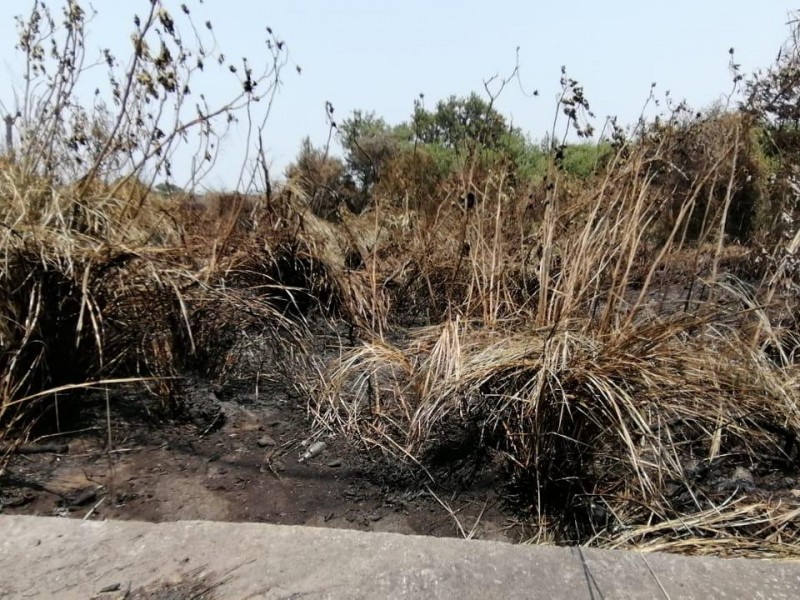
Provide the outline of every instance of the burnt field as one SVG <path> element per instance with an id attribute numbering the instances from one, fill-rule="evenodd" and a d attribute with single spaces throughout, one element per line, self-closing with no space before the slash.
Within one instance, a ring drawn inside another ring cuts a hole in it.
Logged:
<path id="1" fill-rule="evenodd" d="M 474 538 L 736 556 L 797 558 L 800 553 L 800 290 L 797 169 L 800 145 L 788 78 L 799 55 L 792 40 L 771 71 L 746 77 L 731 65 L 741 101 L 699 112 L 671 103 L 660 118 L 622 129 L 613 119 L 596 133 L 583 87 L 563 70 L 553 129 L 543 143 L 534 143 L 493 107 L 496 96 L 449 99 L 429 110 L 417 103 L 410 121 L 394 126 L 358 111 L 337 123 L 326 105 L 331 134 L 344 148 L 341 158 L 306 141 L 280 181 L 272 177 L 259 137 L 250 180 L 239 191 L 214 193 L 182 188 L 170 182 L 175 151 L 194 126 L 206 161 L 219 139 L 213 125 L 231 122 L 276 91 L 285 48 L 272 38 L 266 75 L 227 68 L 238 83 L 230 103 L 204 109 L 189 122 L 163 123 L 167 106 L 183 107 L 189 80 L 201 71 L 162 4 L 154 1 L 148 19 L 138 19 L 134 60 L 110 81 L 115 110 L 85 109 L 68 93 L 79 77 L 84 38 L 67 35 L 56 70 L 42 44 L 58 33 L 41 4 L 20 24 L 29 70 L 53 93 L 38 98 L 10 131 L 17 147 L 0 162 L 0 311 L 0 511 L 102 519 L 259 521 Z M 71 2 L 66 32 L 85 31 L 84 15 Z"/>
<path id="2" fill-rule="evenodd" d="M 263 349 L 258 380 L 233 380 L 221 385 L 191 377 L 179 384 L 180 410 L 165 416 L 159 402 L 141 385 L 110 391 L 108 412 L 104 393 L 82 393 L 79 408 L 67 408 L 68 421 L 60 424 L 63 434 L 46 433 L 35 443 L 20 447 L 10 459 L 3 480 L 2 504 L 4 514 L 30 514 L 99 519 L 128 519 L 158 521 L 189 519 L 264 522 L 446 536 L 461 536 L 519 542 L 525 540 L 525 526 L 501 495 L 499 472 L 466 456 L 438 463 L 434 480 L 415 469 L 314 426 L 306 409 L 307 398 L 294 386 L 302 365 L 286 369 L 282 359 Z M 318 334 L 320 357 L 336 336 Z M 304 455 L 315 444 L 321 449 L 317 455 L 305 459 Z"/>
<path id="3" fill-rule="evenodd" d="M 535 258 L 527 277 L 512 250 L 485 247 L 480 228 L 497 226 L 497 210 L 487 203 L 476 211 L 452 213 L 453 227 L 466 232 L 470 251 L 448 233 L 435 243 L 391 231 L 390 227 L 413 227 L 419 216 L 388 211 L 373 244 L 387 244 L 386 257 L 353 246 L 339 251 L 334 230 L 374 227 L 375 215 L 366 214 L 336 225 L 304 213 L 305 240 L 269 250 L 247 245 L 247 222 L 232 228 L 232 240 L 223 282 L 138 288 L 131 266 L 105 315 L 131 316 L 112 329 L 115 320 L 104 316 L 107 354 L 117 366 L 91 385 L 78 380 L 29 399 L 8 432 L 2 492 L 3 512 L 93 518 L 249 520 L 496 539 L 773 556 L 792 555 L 799 507 L 793 330 L 765 328 L 772 322 L 791 323 L 791 298 L 785 287 L 774 293 L 769 306 L 758 304 L 759 285 L 736 275 L 750 264 L 752 251 L 737 245 L 721 249 L 705 246 L 665 254 L 659 268 L 605 241 L 591 263 L 608 261 L 607 251 L 632 262 L 623 288 L 577 261 L 554 260 L 545 293 L 537 280 L 542 258 Z M 100 367 L 85 354 L 57 348 L 39 363 L 68 374 Z M 56 314 L 52 332 L 75 332 L 79 299 L 74 312 Z M 510 254 L 494 263 L 496 282 L 482 282 L 483 271 L 500 251 Z M 356 268 L 347 267 L 348 252 L 364 257 Z M 705 270 L 692 279 L 684 270 L 694 264 Z M 420 274 L 422 260 L 443 262 L 426 266 L 438 271 Z M 718 285 L 707 283 L 716 259 Z M 96 285 L 111 286 L 108 271 Z M 573 268 L 589 282 L 574 281 Z M 419 245 L 397 251 L 399 243 Z"/>

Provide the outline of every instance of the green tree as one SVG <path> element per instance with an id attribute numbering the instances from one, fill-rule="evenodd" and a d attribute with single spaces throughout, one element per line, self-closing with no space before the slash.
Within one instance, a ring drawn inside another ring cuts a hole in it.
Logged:
<path id="1" fill-rule="evenodd" d="M 416 103 L 411 125 L 417 141 L 426 144 L 435 144 L 452 149 L 459 149 L 466 142 L 476 142 L 484 146 L 493 147 L 497 146 L 507 132 L 513 131 L 503 116 L 489 103 L 473 92 L 466 98 L 451 97 L 437 103 L 435 110 L 427 111 L 419 100 Z"/>
<path id="2" fill-rule="evenodd" d="M 544 153 L 518 128 L 513 126 L 494 106 L 475 93 L 465 97 L 453 96 L 438 103 L 433 111 L 426 110 L 420 101 L 416 102 L 411 122 L 408 126 L 412 131 L 414 140 L 433 149 L 441 164 L 458 164 L 458 157 L 466 155 L 476 158 L 483 164 L 500 164 L 516 177 L 532 179 L 543 175 L 546 161 Z"/>
<path id="3" fill-rule="evenodd" d="M 368 195 L 372 187 L 377 181 L 383 168 L 398 152 L 402 139 L 402 130 L 395 131 L 381 118 L 375 116 L 374 112 L 355 110 L 350 117 L 341 122 L 338 128 L 340 142 L 343 148 L 345 163 L 350 173 L 364 196 Z"/>

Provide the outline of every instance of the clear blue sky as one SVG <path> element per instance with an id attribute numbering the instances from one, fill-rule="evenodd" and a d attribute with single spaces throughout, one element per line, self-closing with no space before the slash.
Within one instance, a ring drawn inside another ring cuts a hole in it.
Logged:
<path id="1" fill-rule="evenodd" d="M 185 0 L 199 20 L 212 20 L 220 47 L 231 57 L 263 55 L 264 28 L 269 25 L 289 45 L 291 62 L 302 67 L 302 75 L 288 67 L 267 128 L 267 147 L 276 174 L 292 159 L 306 134 L 318 145 L 326 140 L 324 102 L 330 100 L 339 118 L 354 109 L 372 110 L 392 124 L 408 118 L 417 95 L 424 92 L 427 106 L 452 94 L 462 95 L 482 90 L 482 79 L 513 69 L 516 46 L 520 46 L 521 78 L 527 88 L 540 90 L 539 98 L 526 98 L 515 85 L 508 87 L 497 106 L 533 137 L 542 137 L 552 122 L 561 64 L 566 65 L 570 75 L 582 82 L 600 124 L 605 115 L 617 114 L 624 123 L 635 121 L 654 81 L 660 91 L 671 90 L 673 97 L 685 98 L 696 108 L 704 107 L 729 90 L 728 49 L 733 46 L 745 72 L 770 64 L 788 33 L 787 14 L 792 5 L 780 0 L 575 0 L 571 2 L 494 0 L 489 2 L 442 0 L 366 1 L 232 0 Z M 90 27 L 90 45 L 126 48 L 133 12 L 146 12 L 149 0 L 93 0 L 98 16 Z M 1 0 L 0 5 L 0 57 L 7 80 L 20 84 L 20 64 L 13 49 L 14 15 L 29 9 L 28 0 Z M 225 142 L 223 158 L 208 183 L 212 188 L 230 185 L 236 180 L 244 143 L 241 133 L 234 132 Z M 219 75 L 202 83 L 206 91 L 231 84 Z M 165 6 L 178 13 L 179 1 L 165 0 Z M 12 94 L 3 88 L 0 97 L 8 107 Z"/>

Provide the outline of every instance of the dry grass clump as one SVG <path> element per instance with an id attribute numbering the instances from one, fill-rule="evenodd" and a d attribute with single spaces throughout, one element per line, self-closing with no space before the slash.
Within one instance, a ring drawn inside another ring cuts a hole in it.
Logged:
<path id="1" fill-rule="evenodd" d="M 796 554 L 798 499 L 784 492 L 748 494 L 753 477 L 792 468 L 800 423 L 798 372 L 791 360 L 776 364 L 763 353 L 764 340 L 776 338 L 765 303 L 777 297 L 769 279 L 754 287 L 741 284 L 724 272 L 726 219 L 737 185 L 729 176 L 719 211 L 707 215 L 703 245 L 689 242 L 701 193 L 735 166 L 741 146 L 734 136 L 719 159 L 695 179 L 664 231 L 660 217 L 670 205 L 656 177 L 663 163 L 663 144 L 622 147 L 597 185 L 577 196 L 561 188 L 557 171 L 544 198 L 541 222 L 522 219 L 520 202 L 504 193 L 481 197 L 472 209 L 445 211 L 431 221 L 412 215 L 400 236 L 375 237 L 365 266 L 385 282 L 399 280 L 397 298 L 413 292 L 419 305 L 437 308 L 406 335 L 369 338 L 332 365 L 314 410 L 320 422 L 424 467 L 441 452 L 478 461 L 488 454 L 501 458 L 522 500 L 538 521 L 537 537 L 609 546 L 666 544 L 671 550 L 704 552 L 718 538 L 720 553 L 749 553 L 756 545 L 773 553 Z M 384 231 L 376 212 L 377 232 Z"/>
<path id="2" fill-rule="evenodd" d="M 743 243 L 757 235 L 758 219 L 765 207 L 760 205 L 760 199 L 764 196 L 759 188 L 765 180 L 765 167 L 758 137 L 757 123 L 752 117 L 738 113 L 725 113 L 720 110 L 688 117 L 682 116 L 652 128 L 647 134 L 647 143 L 660 147 L 653 170 L 654 182 L 671 200 L 665 207 L 667 227 L 674 222 L 674 216 L 690 198 L 693 210 L 686 223 L 686 238 L 702 241 L 717 230 L 725 212 L 725 233 Z"/>
<path id="3" fill-rule="evenodd" d="M 361 246 L 349 230 L 317 216 L 313 209 L 313 200 L 290 181 L 272 202 L 255 205 L 247 216 L 248 227 L 230 235 L 213 249 L 214 255 L 210 260 L 221 275 L 224 285 L 247 283 L 257 288 L 276 305 L 301 318 L 307 313 L 319 310 L 324 316 L 340 318 L 354 326 L 377 329 L 386 312 L 381 303 L 375 304 L 376 296 L 372 291 L 368 273 L 364 272 Z"/>
<path id="4" fill-rule="evenodd" d="M 268 62 L 262 73 L 249 63 L 242 71 L 228 69 L 236 81 L 232 97 L 216 106 L 191 104 L 191 118 L 187 118 L 189 86 L 202 73 L 204 61 L 224 63 L 224 56 L 201 36 L 213 26 L 196 27 L 189 7 L 174 16 L 159 2 L 151 2 L 147 13 L 135 17 L 131 60 L 121 62 L 107 51 L 103 56 L 109 79 L 89 110 L 73 94 L 85 72 L 86 29 L 92 15 L 79 2 L 69 1 L 58 24 L 45 4 L 33 1 L 29 15 L 19 19 L 19 47 L 28 72 L 12 134 L 15 146 L 0 168 L 0 276 L 0 343 L 0 436 L 21 439 L 34 419 L 50 411 L 55 394 L 84 386 L 143 378 L 154 381 L 167 406 L 174 406 L 173 385 L 175 378 L 193 370 L 212 376 L 218 374 L 237 333 L 230 327 L 259 327 L 287 340 L 297 340 L 301 326 L 287 318 L 284 309 L 243 280 L 239 287 L 225 282 L 235 254 L 227 244 L 239 230 L 240 205 L 210 229 L 206 219 L 191 220 L 180 196 L 155 194 L 152 184 L 155 177 L 169 177 L 176 147 L 184 142 L 198 142 L 193 181 L 199 181 L 213 162 L 221 125 L 234 119 L 237 112 L 275 92 L 286 49 L 277 39 L 267 40 Z"/>
<path id="5" fill-rule="evenodd" d="M 3 323 L 2 389 L 4 433 L 12 432 L 11 422 L 28 423 L 28 417 L 50 406 L 51 397 L 42 391 L 101 380 L 136 378 L 154 379 L 155 389 L 170 407 L 177 401 L 174 385 L 185 374 L 193 372 L 212 379 L 237 374 L 242 337 L 268 335 L 276 345 L 293 345 L 299 353 L 304 346 L 305 316 L 319 307 L 324 314 L 341 317 L 367 328 L 375 325 L 366 273 L 347 267 L 347 244 L 342 244 L 333 225 L 313 215 L 302 202 L 281 197 L 266 207 L 262 197 L 238 202 L 219 199 L 225 210 L 194 208 L 156 194 L 123 196 L 111 194 L 120 187 L 94 185 L 80 193 L 70 186 L 43 191 L 38 213 L 30 210 L 29 194 L 6 194 L 4 222 L 14 224 L 5 230 L 2 289 Z M 12 168 L 4 174 L 8 185 L 17 174 Z"/>
<path id="6" fill-rule="evenodd" d="M 100 223 L 88 228 L 62 223 L 63 215 L 75 212 L 59 190 L 51 190 L 50 215 L 27 227 L 21 217 L 8 235 L 4 264 L 4 353 L 2 365 L 4 406 L 31 408 L 19 399 L 59 386 L 101 379 L 135 377 L 156 378 L 158 392 L 166 399 L 172 399 L 172 383 L 189 371 L 214 379 L 236 371 L 238 339 L 255 331 L 301 348 L 306 315 L 319 305 L 329 315 L 342 315 L 353 322 L 370 317 L 364 274 L 345 267 L 346 257 L 331 225 L 290 202 L 275 202 L 269 207 L 240 203 L 232 213 L 208 219 L 194 209 L 186 220 L 185 208 L 155 196 L 141 212 L 142 226 L 124 215 L 131 205 L 97 196 L 79 198 L 86 205 L 108 204 Z M 123 216 L 116 217 L 110 208 L 118 206 Z"/>
<path id="7" fill-rule="evenodd" d="M 737 467 L 767 469 L 790 459 L 792 434 L 800 425 L 796 374 L 766 367 L 763 358 L 731 340 L 730 331 L 718 331 L 702 318 L 683 317 L 639 324 L 596 337 L 579 322 L 565 322 L 556 327 L 534 328 L 528 323 L 511 321 L 490 329 L 473 322 L 454 321 L 417 331 L 406 344 L 371 343 L 347 356 L 331 375 L 330 412 L 321 417 L 403 456 L 423 457 L 432 450 L 478 444 L 501 454 L 520 485 L 520 491 L 542 519 L 560 516 L 558 538 L 569 542 L 618 540 L 620 530 L 629 531 L 667 519 L 727 506 L 736 491 L 713 481 L 732 474 Z M 790 498 L 764 500 L 764 506 L 794 506 Z M 797 529 L 791 524 L 780 531 L 792 541 Z M 673 534 L 684 540 L 694 532 L 689 528 Z"/>

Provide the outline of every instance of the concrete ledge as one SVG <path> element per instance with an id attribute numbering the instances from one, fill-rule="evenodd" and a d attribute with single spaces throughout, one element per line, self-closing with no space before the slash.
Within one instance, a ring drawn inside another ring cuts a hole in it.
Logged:
<path id="1" fill-rule="evenodd" d="M 771 598 L 797 598 L 800 594 L 800 563 L 716 559 L 582 549 L 508 545 L 500 543 L 285 526 L 207 522 L 142 523 L 138 522 L 99 522 L 37 517 L 0 516 L 0 598 L 91 598 L 106 586 L 136 589 L 185 576 L 198 578 L 197 569 L 202 569 L 220 582 L 213 592 L 216 598 L 495 598 Z"/>

